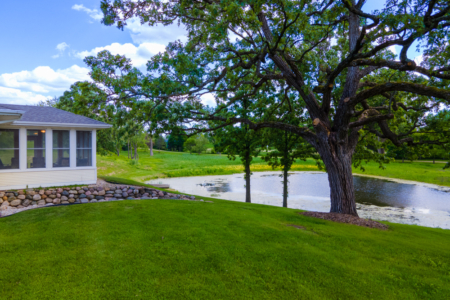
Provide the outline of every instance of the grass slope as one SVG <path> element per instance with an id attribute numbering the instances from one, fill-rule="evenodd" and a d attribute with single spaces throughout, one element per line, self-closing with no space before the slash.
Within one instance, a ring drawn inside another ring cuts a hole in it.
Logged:
<path id="1" fill-rule="evenodd" d="M 47 208 L 28 211 L 0 220 L 0 275 L 1 299 L 322 299 L 450 299 L 450 231 L 446 230 L 395 224 L 389 224 L 391 230 L 383 231 L 342 224 L 301 216 L 296 210 L 219 200 L 214 199 L 214 203 L 168 200 L 123 201 Z M 303 226 L 305 230 L 286 226 L 288 223 Z"/>
<path id="2" fill-rule="evenodd" d="M 151 158 L 148 152 L 140 152 L 140 161 L 138 165 L 132 165 L 127 157 L 126 152 L 122 152 L 121 156 L 112 156 L 104 157 L 98 156 L 98 174 L 102 177 L 116 177 L 143 182 L 152 179 L 164 177 L 175 177 L 209 175 L 220 175 L 238 173 L 244 172 L 239 157 L 234 161 L 230 161 L 226 155 L 220 155 L 204 154 L 200 155 L 175 152 L 155 151 L 155 155 Z M 358 169 L 353 170 L 356 173 L 419 181 L 446 186 L 450 186 L 450 169 L 442 170 L 443 164 L 437 164 L 417 162 L 410 163 L 394 162 L 389 164 L 385 165 L 386 169 L 380 169 L 376 163 L 365 164 L 366 171 L 363 172 Z M 310 159 L 306 161 L 297 161 L 293 166 L 292 171 L 318 171 L 314 160 Z M 264 161 L 259 157 L 254 159 L 254 164 L 252 164 L 252 171 L 272 171 L 273 169 Z"/>

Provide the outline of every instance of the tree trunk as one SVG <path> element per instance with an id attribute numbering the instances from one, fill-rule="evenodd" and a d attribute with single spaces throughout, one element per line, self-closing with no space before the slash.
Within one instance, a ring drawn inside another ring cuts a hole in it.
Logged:
<path id="1" fill-rule="evenodd" d="M 137 160 L 138 159 L 137 152 L 137 145 L 135 142 L 134 147 L 134 159 Z"/>
<path id="2" fill-rule="evenodd" d="M 155 155 L 153 153 L 153 139 L 151 135 L 150 138 L 150 156 L 151 156 Z"/>
<path id="3" fill-rule="evenodd" d="M 283 174 L 283 207 L 287 208 L 288 207 L 287 203 L 288 193 L 288 169 L 285 165 L 284 167 Z"/>
<path id="4" fill-rule="evenodd" d="M 251 203 L 251 183 L 250 179 L 251 175 L 250 168 L 250 164 L 245 164 L 245 172 L 246 190 L 246 201 L 247 203 Z"/>
<path id="5" fill-rule="evenodd" d="M 116 148 L 117 156 L 120 156 L 120 148 L 118 147 Z"/>
<path id="6" fill-rule="evenodd" d="M 346 214 L 358 216 L 356 208 L 352 171 L 351 167 L 352 159 L 352 155 L 350 151 L 348 151 L 347 146 L 339 144 L 335 139 L 331 138 L 318 143 L 319 152 L 327 170 L 330 189 L 331 207 L 330 212 Z"/>
<path id="7" fill-rule="evenodd" d="M 435 158 L 433 158 L 433 164 L 435 164 Z"/>

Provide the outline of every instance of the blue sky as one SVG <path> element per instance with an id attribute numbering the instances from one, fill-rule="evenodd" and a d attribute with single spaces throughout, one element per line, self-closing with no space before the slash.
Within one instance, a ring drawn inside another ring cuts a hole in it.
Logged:
<path id="1" fill-rule="evenodd" d="M 82 80 L 89 80 L 88 70 L 83 61 L 84 57 L 106 49 L 115 54 L 121 54 L 131 58 L 135 66 L 142 68 L 152 55 L 164 50 L 164 46 L 171 41 L 178 39 L 184 40 L 184 30 L 174 25 L 166 27 L 161 26 L 155 27 L 143 26 L 136 20 L 132 20 L 124 31 L 101 24 L 100 0 L 21 0 L 20 7 L 16 1 L 0 1 L 0 26 L 2 30 L 0 42 L 0 103 L 29 104 L 35 104 L 39 101 L 62 95 L 74 82 Z M 376 9 L 384 0 L 369 0 L 366 11 Z M 212 97 L 206 97 L 205 101 L 212 104 Z"/>

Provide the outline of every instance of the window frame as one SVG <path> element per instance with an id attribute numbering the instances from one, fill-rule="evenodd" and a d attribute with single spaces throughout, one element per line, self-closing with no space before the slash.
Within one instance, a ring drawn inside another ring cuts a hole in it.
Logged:
<path id="1" fill-rule="evenodd" d="M 52 132 L 52 168 L 58 168 L 56 169 L 65 168 L 70 168 L 71 166 L 71 147 L 70 130 L 58 129 L 53 129 Z M 69 157 L 67 158 L 69 161 L 69 165 L 67 166 L 55 166 L 54 160 L 55 158 L 55 154 L 54 156 L 55 150 L 68 151 L 69 155 Z M 67 132 L 68 136 L 68 140 L 69 146 L 68 148 L 62 147 L 63 148 L 56 147 L 56 149 L 54 145 L 55 139 L 55 133 L 59 133 L 57 132 Z"/>
<path id="2" fill-rule="evenodd" d="M 6 131 L 6 132 L 10 131 L 15 132 L 17 133 L 18 143 L 18 147 L 10 148 L 0 148 L 0 151 L 14 151 L 14 157 L 16 157 L 15 153 L 17 150 L 18 156 L 17 154 L 18 163 L 16 168 L 12 168 L 12 161 L 11 164 L 11 168 L 0 168 L 0 172 L 7 172 L 13 170 L 20 170 L 20 160 L 21 162 L 20 155 L 20 131 L 19 129 L 9 128 L 0 128 L 0 131 Z M 13 139 L 13 145 L 15 141 Z M 4 163 L 2 160 L 2 164 L 4 165 Z M 15 138 L 15 133 L 14 136 Z"/>
<path id="3" fill-rule="evenodd" d="M 27 170 L 40 169 L 47 169 L 47 151 L 47 129 L 34 129 L 26 128 L 26 139 L 25 150 L 27 155 L 26 156 L 26 168 Z M 43 154 L 44 167 L 29 167 L 28 164 L 28 151 L 31 150 L 41 150 Z M 43 133 L 44 138 L 42 143 L 43 147 L 41 148 L 28 148 L 28 136 L 29 131 L 37 131 Z"/>
<path id="4" fill-rule="evenodd" d="M 92 142 L 93 136 L 93 130 L 77 130 L 76 133 L 76 143 L 75 148 L 76 156 L 75 161 L 76 159 L 76 166 L 74 167 L 79 168 L 94 167 L 93 156 L 93 140 Z M 80 150 L 90 150 L 90 164 L 88 165 L 79 165 L 78 151 Z M 90 147 L 91 148 L 81 147 L 79 149 L 78 144 L 78 133 L 82 133 L 89 133 L 90 137 L 89 141 Z"/>

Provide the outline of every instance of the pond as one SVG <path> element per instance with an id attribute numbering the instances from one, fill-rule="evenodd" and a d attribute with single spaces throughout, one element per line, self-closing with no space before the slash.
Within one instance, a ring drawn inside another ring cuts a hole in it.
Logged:
<path id="1" fill-rule="evenodd" d="M 440 188 L 432 185 L 415 182 L 396 182 L 374 178 L 354 176 L 354 182 L 358 213 L 360 217 L 393 222 L 450 229 L 450 188 Z M 206 176 L 161 179 L 153 180 L 148 183 L 158 183 L 169 184 L 171 188 L 181 192 L 202 196 L 237 201 L 245 201 L 245 185 L 243 174 L 236 174 L 232 175 Z M 320 172 L 291 172 L 289 178 L 289 190 L 288 207 L 312 211 L 328 212 L 330 208 L 330 193 L 327 174 Z M 282 206 L 282 179 L 279 172 L 257 172 L 252 175 L 251 188 L 252 203 L 263 204 L 277 206 Z"/>

